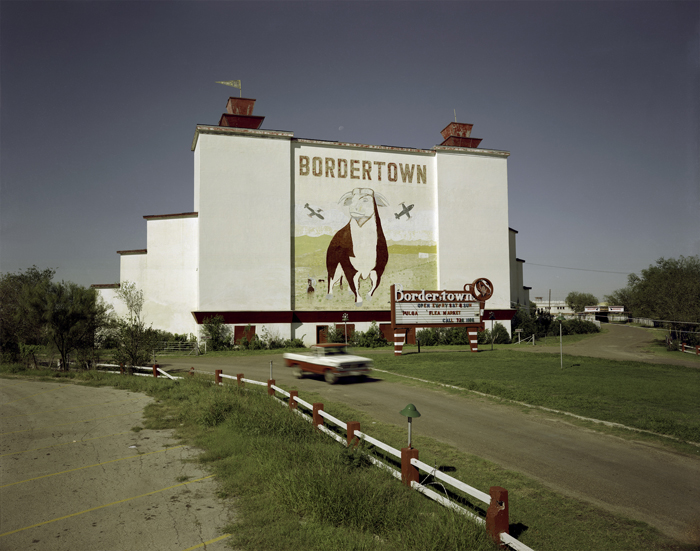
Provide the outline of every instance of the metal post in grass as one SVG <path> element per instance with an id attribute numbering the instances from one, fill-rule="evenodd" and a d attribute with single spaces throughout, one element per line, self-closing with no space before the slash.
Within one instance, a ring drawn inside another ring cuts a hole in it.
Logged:
<path id="1" fill-rule="evenodd" d="M 273 377 L 273 362 L 271 359 L 270 364 L 270 377 L 268 378 L 272 379 Z"/>
<path id="2" fill-rule="evenodd" d="M 491 312 L 489 316 L 489 318 L 491 321 L 491 351 L 493 351 L 494 337 L 494 325 L 495 313 Z"/>
<path id="3" fill-rule="evenodd" d="M 349 318 L 348 314 L 346 313 L 345 312 L 342 316 L 342 320 L 344 323 L 345 341 L 346 346 L 347 344 L 347 322 Z"/>
<path id="4" fill-rule="evenodd" d="M 399 413 L 408 418 L 408 448 L 412 448 L 412 418 L 416 418 L 421 416 L 421 415 L 413 404 L 409 404 Z"/>
<path id="5" fill-rule="evenodd" d="M 563 354 L 562 333 L 562 323 L 564 318 L 560 313 L 558 317 L 557 315 L 557 319 L 560 323 L 560 369 L 563 369 Z"/>

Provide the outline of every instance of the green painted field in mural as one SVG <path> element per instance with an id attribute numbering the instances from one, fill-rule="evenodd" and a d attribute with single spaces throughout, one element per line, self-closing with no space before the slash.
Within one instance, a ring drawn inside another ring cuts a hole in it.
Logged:
<path id="1" fill-rule="evenodd" d="M 351 307 L 355 308 L 354 299 L 344 281 L 342 290 L 336 286 L 330 299 L 326 298 L 328 276 L 326 266 L 326 252 L 332 236 L 309 237 L 295 237 L 295 283 L 296 309 L 314 309 L 333 310 Z M 403 243 L 388 243 L 389 259 L 380 284 L 372 300 L 364 302 L 360 309 L 389 309 L 389 286 L 395 283 L 401 283 L 405 288 L 432 289 L 437 285 L 437 245 L 425 244 L 410 245 Z M 369 281 L 361 281 L 361 293 L 365 299 L 369 288 Z"/>

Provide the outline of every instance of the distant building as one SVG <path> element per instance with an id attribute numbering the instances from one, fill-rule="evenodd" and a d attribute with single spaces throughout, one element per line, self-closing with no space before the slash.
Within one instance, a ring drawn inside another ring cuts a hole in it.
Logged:
<path id="1" fill-rule="evenodd" d="M 120 283 L 96 286 L 107 301 L 123 312 L 114 295 L 121 282 L 132 281 L 145 293 L 144 317 L 156 327 L 176 333 L 199 333 L 199 325 L 208 317 L 220 315 L 234 327 L 236 338 L 264 331 L 286 338 L 302 338 L 307 344 L 322 340 L 325 326 L 340 324 L 344 313 L 349 314 L 348 330 L 366 330 L 373 320 L 386 330 L 390 322 L 389 287 L 396 282 L 406 289 L 460 290 L 478 278 L 489 278 L 495 291 L 486 306 L 485 319 L 492 313 L 508 329 L 517 304 L 529 304 L 529 287 L 523 286 L 523 260 L 516 257 L 515 232 L 508 224 L 507 152 L 479 148 L 481 139 L 471 137 L 472 124 L 451 123 L 442 131 L 443 141 L 429 150 L 296 138 L 292 132 L 260 129 L 264 117 L 253 116 L 254 99 L 230 98 L 218 125 L 196 125 L 192 148 L 194 156 L 194 203 L 191 212 L 147 215 L 147 249 L 120 250 Z"/>
<path id="2" fill-rule="evenodd" d="M 564 300 L 549 300 L 542 297 L 535 297 L 534 303 L 537 309 L 541 309 L 549 312 L 556 316 L 560 314 L 567 316 L 573 316 L 575 313 L 567 304 Z"/>

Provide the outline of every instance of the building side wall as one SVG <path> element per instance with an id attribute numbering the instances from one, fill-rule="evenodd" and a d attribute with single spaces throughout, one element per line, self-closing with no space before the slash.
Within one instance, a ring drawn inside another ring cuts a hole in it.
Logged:
<path id="1" fill-rule="evenodd" d="M 147 254 L 143 254 L 127 255 L 123 254 L 120 258 L 120 283 L 129 282 L 135 283 L 139 289 L 145 290 L 146 280 L 147 276 L 148 256 Z"/>
<path id="2" fill-rule="evenodd" d="M 463 153 L 437 152 L 439 183 L 437 192 L 439 237 L 438 252 L 439 289 L 462 289 L 464 285 L 482 277 L 489 279 L 494 287 L 494 294 L 487 304 L 488 309 L 510 309 L 511 279 L 508 216 L 507 162 L 505 158 Z"/>
<path id="3" fill-rule="evenodd" d="M 194 152 L 197 159 L 195 180 L 199 180 L 199 189 L 195 204 L 199 213 L 199 310 L 282 310 L 291 308 L 291 277 L 292 264 L 291 251 L 292 225 L 291 218 L 290 145 L 289 140 L 230 135 L 224 136 L 201 134 Z"/>
<path id="4" fill-rule="evenodd" d="M 192 333 L 197 334 L 198 327 L 191 313 L 197 307 L 197 277 L 198 219 L 194 218 L 150 219 L 147 224 L 148 262 L 146 273 L 144 293 L 146 300 L 144 307 L 144 319 L 150 324 L 173 333 L 187 334 Z"/>

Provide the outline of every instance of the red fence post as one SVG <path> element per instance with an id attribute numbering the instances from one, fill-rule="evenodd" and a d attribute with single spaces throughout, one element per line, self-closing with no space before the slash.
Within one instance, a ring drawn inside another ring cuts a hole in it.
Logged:
<path id="1" fill-rule="evenodd" d="M 298 391 L 292 390 L 291 392 L 290 390 L 289 403 L 289 408 L 295 410 L 293 409 L 297 409 L 297 405 L 298 405 L 295 399 L 293 398 L 298 397 Z"/>
<path id="2" fill-rule="evenodd" d="M 244 374 L 237 374 L 237 383 L 239 387 L 243 387 L 244 386 L 244 382 L 242 380 L 244 376 Z"/>
<path id="3" fill-rule="evenodd" d="M 188 373 L 189 373 L 189 376 L 194 376 L 194 367 L 191 367 Z"/>
<path id="4" fill-rule="evenodd" d="M 700 355 L 700 345 L 696 345 L 696 355 Z"/>
<path id="5" fill-rule="evenodd" d="M 152 370 L 153 368 L 153 376 L 157 378 L 158 377 L 157 366 L 158 365 L 153 365 Z"/>
<path id="6" fill-rule="evenodd" d="M 273 379 L 269 379 L 267 382 L 268 391 L 268 395 L 273 396 L 275 395 L 275 391 L 272 387 L 272 385 L 275 385 L 276 381 Z"/>
<path id="7" fill-rule="evenodd" d="M 220 370 L 215 370 L 215 383 L 216 385 L 220 385 L 221 383 L 221 376 L 222 370 L 218 369 Z"/>
<path id="8" fill-rule="evenodd" d="M 324 424 L 322 416 L 320 415 L 320 411 L 323 411 L 324 405 L 323 403 L 313 403 L 313 424 L 316 429 L 319 426 Z"/>
<path id="9" fill-rule="evenodd" d="M 122 363 L 120 363 L 120 374 L 123 375 L 124 373 L 124 364 Z"/>
<path id="10" fill-rule="evenodd" d="M 486 519 L 486 527 L 487 531 L 492 537 L 496 543 L 500 544 L 500 534 L 504 532 L 507 534 L 509 533 L 509 518 L 508 491 L 501 487 L 493 486 L 490 489 L 491 502 L 487 510 Z"/>
<path id="11" fill-rule="evenodd" d="M 418 459 L 419 453 L 417 449 L 413 448 L 401 448 L 401 465 L 402 481 L 406 486 L 411 487 L 411 482 L 419 482 L 419 472 L 417 468 L 411 464 L 411 459 Z"/>
<path id="12" fill-rule="evenodd" d="M 681 343 L 681 351 L 684 352 L 685 352 L 685 343 Z"/>
<path id="13" fill-rule="evenodd" d="M 360 422 L 347 422 L 347 446 L 350 447 L 355 439 L 355 446 L 359 445 L 359 437 L 355 436 L 355 431 L 360 431 Z"/>

